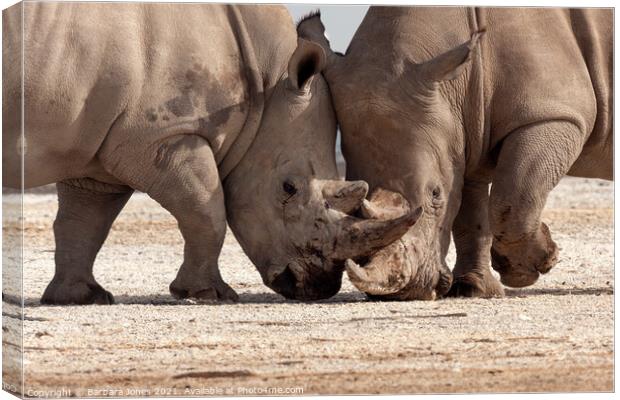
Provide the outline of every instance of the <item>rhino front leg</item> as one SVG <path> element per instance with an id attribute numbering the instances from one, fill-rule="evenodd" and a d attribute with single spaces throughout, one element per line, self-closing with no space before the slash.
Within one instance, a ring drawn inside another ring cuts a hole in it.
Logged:
<path id="1" fill-rule="evenodd" d="M 57 216 L 53 226 L 56 246 L 55 255 L 55 275 L 42 296 L 41 303 L 46 304 L 112 304 L 114 300 L 112 295 L 98 284 L 93 275 L 93 266 L 96 256 L 109 232 L 111 225 L 130 197 L 133 191 L 129 187 L 105 184 L 89 179 L 78 179 L 57 183 L 57 187 L 59 206 Z"/>
<path id="2" fill-rule="evenodd" d="M 184 259 L 176 278 L 169 287 L 171 294 L 176 298 L 191 298 L 207 300 L 229 300 L 236 301 L 238 297 L 234 290 L 222 280 L 218 265 L 218 259 L 224 240 L 226 229 L 226 214 L 223 191 L 213 153 L 207 142 L 201 137 L 195 135 L 175 136 L 159 145 L 152 168 L 143 172 L 151 183 L 146 192 L 172 214 L 176 219 L 185 242 L 184 251 Z"/>
<path id="3" fill-rule="evenodd" d="M 550 234 L 549 228 L 540 219 L 548 194 L 566 173 L 580 154 L 585 136 L 577 126 L 571 122 L 558 120 L 550 122 L 543 122 L 526 126 L 512 133 L 505 139 L 501 149 L 491 191 L 490 219 L 493 236 L 492 252 L 492 267 L 500 273 L 502 284 L 513 287 L 523 287 L 533 284 L 538 278 L 540 273 L 547 273 L 558 261 L 558 249 Z"/>
<path id="4" fill-rule="evenodd" d="M 451 289 L 449 295 L 459 297 L 500 297 L 504 295 L 503 287 L 497 279 L 492 275 L 490 267 L 490 252 L 492 237 L 489 225 L 488 211 L 489 197 L 489 185 L 486 183 L 466 181 L 463 188 L 461 206 L 453 225 L 452 233 L 456 248 L 457 258 L 453 274 L 455 279 Z"/>

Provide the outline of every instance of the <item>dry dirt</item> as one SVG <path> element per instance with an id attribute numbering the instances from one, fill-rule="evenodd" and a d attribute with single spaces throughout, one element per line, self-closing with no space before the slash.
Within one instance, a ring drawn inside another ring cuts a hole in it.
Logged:
<path id="1" fill-rule="evenodd" d="M 326 301 L 311 303 L 287 301 L 267 288 L 230 233 L 220 258 L 222 275 L 241 296 L 238 304 L 207 305 L 173 300 L 167 289 L 182 259 L 182 239 L 171 216 L 145 195 L 134 196 L 117 221 L 95 264 L 96 279 L 116 296 L 116 306 L 43 307 L 37 303 L 54 270 L 52 223 L 57 208 L 55 194 L 26 195 L 25 202 L 24 292 L 23 357 L 26 395 L 100 396 L 111 395 L 273 394 L 495 392 L 584 391 L 613 391 L 613 183 L 595 180 L 565 179 L 552 194 L 544 215 L 561 250 L 561 262 L 531 288 L 508 290 L 505 299 L 449 299 L 432 302 L 369 302 L 346 281 L 340 294 Z M 5 195 L 5 217 L 3 313 L 4 384 L 10 389 L 19 389 L 20 381 L 16 366 L 20 359 L 21 331 L 19 301 L 19 270 L 9 266 L 19 255 L 11 236 L 18 226 L 9 219 L 19 208 L 19 196 Z"/>

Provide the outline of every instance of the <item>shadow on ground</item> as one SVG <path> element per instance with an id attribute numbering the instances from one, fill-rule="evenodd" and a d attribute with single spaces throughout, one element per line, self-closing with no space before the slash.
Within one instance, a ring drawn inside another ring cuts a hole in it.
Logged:
<path id="1" fill-rule="evenodd" d="M 341 293 L 329 299 L 306 302 L 286 299 L 278 294 L 266 292 L 267 293 L 243 293 L 239 294 L 238 304 L 299 304 L 303 303 L 314 304 L 338 304 L 368 302 L 385 302 L 385 300 L 369 300 L 364 294 L 352 292 Z M 506 298 L 519 298 L 537 296 L 564 296 L 571 295 L 578 296 L 582 295 L 586 296 L 613 295 L 614 291 L 613 287 L 571 288 L 539 288 L 511 289 L 505 289 Z M 115 304 L 130 305 L 155 305 L 159 306 L 200 305 L 217 306 L 223 304 L 236 304 L 229 302 L 212 302 L 188 300 L 178 300 L 167 294 L 155 294 L 151 295 L 121 295 L 115 296 Z M 49 305 L 40 305 L 40 297 L 25 297 L 23 303 L 25 307 L 49 307 Z M 2 301 L 9 304 L 21 305 L 21 298 L 18 296 L 2 293 Z M 447 302 L 452 299 L 443 299 Z"/>

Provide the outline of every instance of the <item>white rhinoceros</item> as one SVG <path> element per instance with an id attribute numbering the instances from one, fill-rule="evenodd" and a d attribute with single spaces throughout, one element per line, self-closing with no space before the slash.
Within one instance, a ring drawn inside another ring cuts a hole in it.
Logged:
<path id="1" fill-rule="evenodd" d="M 222 280 L 217 264 L 228 221 L 238 240 L 269 287 L 289 298 L 314 299 L 331 296 L 339 290 L 345 259 L 365 255 L 399 238 L 415 221 L 415 212 L 384 221 L 368 221 L 348 215 L 361 204 L 368 190 L 366 182 L 338 182 L 334 153 L 336 122 L 328 90 L 321 73 L 326 57 L 320 46 L 298 38 L 285 7 L 188 4 L 156 4 L 24 2 L 3 11 L 3 185 L 20 188 L 22 153 L 24 188 L 58 182 L 59 210 L 54 224 L 56 273 L 42 297 L 42 303 L 62 304 L 111 303 L 114 298 L 95 281 L 92 264 L 114 220 L 135 189 L 146 193 L 168 210 L 177 220 L 185 242 L 184 261 L 169 291 L 178 298 L 237 299 L 236 293 Z"/>
<path id="2" fill-rule="evenodd" d="M 481 296 L 503 295 L 503 288 L 490 272 L 489 263 L 501 274 L 501 282 L 514 288 L 531 285 L 557 262 L 558 250 L 540 216 L 548 194 L 564 175 L 612 179 L 613 150 L 612 117 L 613 9 L 371 7 L 344 56 L 331 52 L 319 15 L 308 17 L 297 26 L 300 36 L 323 46 L 328 58 L 323 74 L 328 82 L 343 135 L 343 153 L 347 162 L 347 179 L 365 179 L 372 190 L 383 188 L 402 193 L 412 206 L 422 206 L 425 210 L 419 222 L 400 240 L 378 253 L 363 266 L 348 261 L 347 272 L 356 286 L 369 294 L 401 299 L 429 299 L 445 293 L 452 279 L 445 262 L 452 232 L 457 252 L 454 295 Z"/>

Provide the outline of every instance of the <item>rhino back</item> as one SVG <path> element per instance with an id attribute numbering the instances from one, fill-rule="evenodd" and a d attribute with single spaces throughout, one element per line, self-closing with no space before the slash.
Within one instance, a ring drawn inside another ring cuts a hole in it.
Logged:
<path id="1" fill-rule="evenodd" d="M 379 70 L 398 77 L 401 73 L 398 69 L 404 59 L 422 63 L 469 40 L 473 32 L 484 28 L 486 32 L 480 46 L 480 69 L 484 84 L 483 93 L 488 131 L 485 138 L 467 139 L 480 144 L 482 153 L 494 148 L 510 132 L 524 125 L 554 119 L 569 120 L 580 126 L 587 138 L 582 154 L 571 173 L 589 176 L 610 176 L 612 161 L 612 64 L 613 12 L 609 9 L 519 8 L 412 7 L 371 7 L 355 35 L 347 52 L 347 66 L 358 73 L 356 81 L 367 81 Z M 472 102 L 480 93 L 463 93 L 465 87 L 449 83 L 440 88 L 455 98 L 466 95 Z M 383 93 L 374 85 L 370 91 L 375 95 Z M 477 115 L 465 115 L 470 120 L 478 120 Z M 472 135 L 479 130 L 474 127 L 469 131 Z M 486 160 L 481 165 L 492 164 Z"/>
<path id="2" fill-rule="evenodd" d="M 470 10 L 464 7 L 429 7 L 419 6 L 397 7 L 371 6 L 367 14 L 356 32 L 346 53 L 349 59 L 363 59 L 365 64 L 390 71 L 405 58 L 418 63 L 426 61 L 468 40 L 471 32 L 469 24 Z"/>
<path id="3" fill-rule="evenodd" d="M 589 137 L 587 145 L 605 148 L 604 144 L 611 135 L 612 21 L 612 11 L 602 9 L 517 8 L 480 9 L 480 24 L 487 29 L 487 37 L 481 50 L 486 80 L 487 100 L 490 104 L 493 141 L 499 141 L 506 134 L 523 125 L 553 119 L 569 120 L 579 126 Z"/>
<path id="4" fill-rule="evenodd" d="M 2 108 L 2 129 L 3 185 L 16 188 L 21 186 L 21 163 L 22 143 L 20 139 L 22 114 L 21 106 L 22 58 L 22 23 L 21 16 L 23 3 L 19 3 L 4 10 L 2 14 L 3 43 L 2 74 L 2 91 L 3 95 Z"/>
<path id="5" fill-rule="evenodd" d="M 591 176 L 602 175 L 607 179 L 613 179 L 613 38 L 613 11 L 604 9 L 571 9 L 571 20 L 576 39 L 584 57 L 594 90 L 596 101 L 596 116 L 593 129 L 580 157 L 569 172 L 570 175 L 583 176 Z"/>
<path id="6" fill-rule="evenodd" d="M 569 173 L 581 176 L 604 177 L 611 178 L 613 141 L 612 126 L 613 95 L 612 91 L 613 31 L 613 11 L 609 9 L 527 8 L 412 8 L 397 13 L 402 22 L 395 25 L 397 54 L 407 54 L 410 59 L 420 62 L 465 42 L 473 32 L 483 28 L 486 32 L 480 47 L 481 73 L 484 84 L 483 92 L 489 137 L 484 140 L 491 150 L 509 133 L 523 126 L 553 120 L 568 120 L 580 127 L 585 137 L 582 153 Z M 445 90 L 464 90 L 449 84 Z M 468 98 L 475 98 L 479 93 L 469 93 Z M 376 14 L 392 12 L 385 10 Z"/>
<path id="7" fill-rule="evenodd" d="M 26 3 L 24 24 L 25 40 L 24 78 L 25 88 L 26 186 L 34 186 L 73 177 L 88 176 L 117 183 L 101 165 L 102 152 L 113 153 L 118 146 L 134 146 L 136 152 L 149 151 L 145 148 L 169 136 L 182 133 L 195 133 L 207 138 L 220 160 L 231 146 L 247 118 L 251 96 L 263 95 L 248 90 L 248 69 L 262 69 L 257 61 L 251 66 L 241 53 L 237 26 L 240 20 L 231 21 L 231 7 L 199 4 Z M 16 142 L 18 135 L 12 131 L 9 136 Z M 254 43 L 244 43 L 245 48 L 253 49 Z M 260 72 L 253 71 L 253 76 L 262 78 Z"/>

